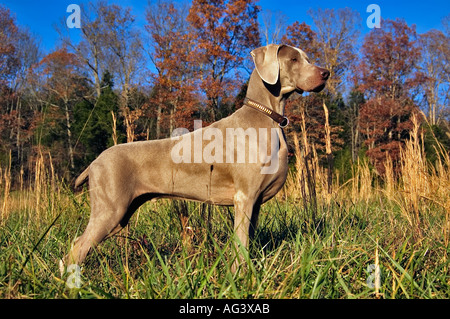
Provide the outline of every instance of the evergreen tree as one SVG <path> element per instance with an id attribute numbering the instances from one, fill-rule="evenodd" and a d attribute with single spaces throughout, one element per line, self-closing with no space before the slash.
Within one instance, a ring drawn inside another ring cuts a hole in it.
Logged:
<path id="1" fill-rule="evenodd" d="M 102 77 L 101 86 L 101 93 L 95 104 L 85 99 L 75 106 L 74 119 L 75 119 L 74 128 L 78 137 L 78 143 L 77 150 L 81 155 L 77 160 L 77 165 L 81 167 L 85 166 L 93 160 L 103 151 L 114 144 L 113 136 L 114 130 L 113 113 L 116 118 L 119 110 L 118 100 L 118 96 L 114 93 L 113 88 L 114 84 L 112 75 L 107 70 Z M 122 141 L 123 137 L 120 133 L 117 141 Z M 120 132 L 120 128 L 117 128 L 117 132 Z"/>

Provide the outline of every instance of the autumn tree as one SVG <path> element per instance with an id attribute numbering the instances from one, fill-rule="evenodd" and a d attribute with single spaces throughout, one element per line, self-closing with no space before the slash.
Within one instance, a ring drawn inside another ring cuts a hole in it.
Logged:
<path id="1" fill-rule="evenodd" d="M 422 84 L 423 92 L 423 101 L 427 116 L 428 122 L 432 125 L 436 125 L 450 114 L 449 104 L 450 100 L 450 37 L 440 31 L 433 29 L 419 36 L 419 42 L 421 49 L 421 55 L 420 66 L 425 77 Z"/>
<path id="2" fill-rule="evenodd" d="M 64 44 L 71 49 L 81 62 L 83 66 L 93 78 L 96 98 L 101 95 L 101 76 L 107 69 L 118 80 L 120 91 L 120 114 L 128 131 L 128 141 L 132 141 L 134 122 L 142 113 L 138 106 L 129 106 L 129 98 L 133 87 L 140 77 L 139 72 L 144 69 L 144 61 L 142 53 L 142 43 L 140 34 L 135 25 L 135 18 L 131 12 L 131 8 L 100 1 L 90 2 L 81 7 L 82 18 L 81 33 L 81 39 L 77 44 L 71 37 L 71 31 L 63 21 L 62 26 L 57 29 Z"/>
<path id="3" fill-rule="evenodd" d="M 30 84 L 29 76 L 31 67 L 38 62 L 40 54 L 38 42 L 34 36 L 26 29 L 16 24 L 16 20 L 10 10 L 0 4 L 0 126 L 0 162 L 9 161 L 9 153 L 11 152 L 12 165 L 14 174 L 26 167 L 26 162 L 30 153 L 31 143 L 38 116 L 37 104 L 31 92 L 33 88 Z"/>
<path id="4" fill-rule="evenodd" d="M 11 148 L 10 136 L 12 135 L 11 128 L 17 120 L 17 112 L 13 110 L 16 98 L 14 90 L 10 86 L 10 81 L 19 65 L 19 61 L 17 58 L 17 49 L 15 45 L 15 36 L 18 32 L 18 28 L 9 10 L 1 5 L 0 6 L 0 90 L 0 136 L 2 153 L 6 154 Z"/>
<path id="5" fill-rule="evenodd" d="M 187 19 L 191 26 L 196 46 L 193 53 L 198 64 L 201 77 L 201 82 L 200 86 L 207 99 L 207 107 L 210 115 L 209 120 L 213 121 L 226 114 L 219 115 L 222 107 L 231 102 L 242 82 L 238 72 L 244 60 L 248 58 L 250 51 L 260 45 L 260 41 L 257 18 L 259 10 L 255 0 L 193 0 Z"/>
<path id="6" fill-rule="evenodd" d="M 301 49 L 307 53 L 308 57 L 312 63 L 319 63 L 320 61 L 319 45 L 316 32 L 313 31 L 309 25 L 304 22 L 300 23 L 296 21 L 287 27 L 285 33 L 282 38 L 282 43 L 296 47 Z"/>
<path id="7" fill-rule="evenodd" d="M 81 5 L 81 16 L 80 18 L 83 22 L 80 31 L 80 39 L 77 43 L 73 38 L 74 30 L 69 28 L 66 23 L 66 18 L 62 18 L 60 25 L 55 27 L 63 44 L 73 52 L 78 58 L 84 68 L 92 78 L 95 90 L 96 97 L 99 97 L 101 93 L 101 78 L 102 72 L 108 68 L 106 55 L 104 50 L 105 46 L 105 36 L 104 25 L 101 17 L 97 14 L 102 6 L 106 6 L 106 2 L 98 1 L 96 2 L 90 2 Z"/>
<path id="8" fill-rule="evenodd" d="M 197 64 L 192 53 L 195 48 L 192 33 L 186 19 L 189 9 L 183 5 L 178 5 L 172 2 L 160 2 L 150 5 L 146 14 L 147 23 L 146 28 L 149 35 L 152 48 L 150 56 L 157 72 L 153 76 L 153 90 L 149 103 L 156 108 L 156 138 L 169 135 L 177 127 L 193 128 L 191 117 L 198 106 L 198 100 L 196 86 L 199 76 L 196 68 Z M 163 134 L 163 130 L 168 130 L 167 134 Z"/>
<path id="9" fill-rule="evenodd" d="M 319 8 L 314 10 L 310 9 L 308 12 L 314 23 L 316 49 L 318 53 L 315 57 L 317 63 L 330 71 L 330 76 L 327 82 L 327 89 L 334 97 L 344 89 L 344 76 L 356 57 L 356 45 L 358 40 L 359 34 L 360 17 L 358 12 L 349 8 L 331 9 L 323 9 Z"/>
<path id="10" fill-rule="evenodd" d="M 56 125 L 55 128 L 61 127 L 65 133 L 65 138 L 64 149 L 67 149 L 67 157 L 69 166 L 73 171 L 75 167 L 74 154 L 74 138 L 72 129 L 73 115 L 73 108 L 75 104 L 81 97 L 87 93 L 86 90 L 85 80 L 79 71 L 80 62 L 75 54 L 71 53 L 65 48 L 61 48 L 45 56 L 40 62 L 35 71 L 43 74 L 45 80 L 41 97 L 41 102 L 47 104 L 47 111 L 51 115 L 49 120 L 53 120 Z M 61 123 L 59 127 L 57 123 Z"/>
<path id="11" fill-rule="evenodd" d="M 262 23 L 260 27 L 260 33 L 262 37 L 264 45 L 273 44 L 277 44 L 282 43 L 282 38 L 286 29 L 286 22 L 288 19 L 288 17 L 280 11 L 264 10 L 261 14 Z"/>
<path id="12" fill-rule="evenodd" d="M 113 4 L 109 5 L 101 4 L 98 9 L 98 14 L 103 23 L 104 41 L 109 59 L 108 70 L 111 70 L 121 85 L 121 100 L 122 107 L 127 107 L 130 91 L 134 81 L 138 78 L 137 73 L 143 65 L 142 43 L 139 31 L 135 27 L 135 17 L 132 15 L 130 7 L 123 7 Z"/>
<path id="13" fill-rule="evenodd" d="M 130 105 L 130 97 L 133 86 L 139 77 L 138 73 L 143 67 L 142 43 L 139 31 L 135 27 L 135 18 L 131 13 L 131 8 L 124 7 L 114 4 L 109 5 L 103 5 L 99 7 L 98 13 L 102 20 L 105 34 L 104 42 L 106 47 L 107 53 L 110 59 L 108 70 L 111 70 L 121 85 L 121 90 L 119 103 L 121 112 L 127 132 L 127 141 L 132 142 L 135 137 L 135 121 L 143 114 L 140 105 Z"/>
<path id="14" fill-rule="evenodd" d="M 384 162 L 388 155 L 395 163 L 399 158 L 400 148 L 403 142 L 407 138 L 412 127 L 411 114 L 417 110 L 417 106 L 414 101 L 417 93 L 417 87 L 422 78 L 416 67 L 420 57 L 420 49 L 417 44 L 415 25 L 409 26 L 402 20 L 382 20 L 383 28 L 375 28 L 365 37 L 362 49 L 362 58 L 355 73 L 359 78 L 359 90 L 364 93 L 366 100 L 360 110 L 360 130 L 365 139 L 365 143 L 368 148 L 367 154 L 370 158 L 379 172 L 384 173 Z"/>
<path id="15" fill-rule="evenodd" d="M 18 27 L 17 27 L 13 18 L 9 10 L 1 5 L 0 6 L 0 30 L 2 30 L 0 33 L 0 81 L 4 84 L 14 72 L 17 67 L 19 63 L 17 56 L 17 49 L 15 45 L 15 36 L 18 31 Z"/>

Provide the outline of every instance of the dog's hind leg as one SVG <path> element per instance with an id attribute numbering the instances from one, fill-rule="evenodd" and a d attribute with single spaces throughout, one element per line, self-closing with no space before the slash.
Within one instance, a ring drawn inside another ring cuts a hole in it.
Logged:
<path id="1" fill-rule="evenodd" d="M 69 253 L 60 263 L 60 268 L 61 274 L 63 274 L 65 265 L 68 266 L 72 264 L 81 264 L 84 260 L 90 249 L 94 247 L 104 240 L 114 235 L 123 229 L 128 224 L 129 220 L 135 211 L 145 202 L 154 197 L 154 194 L 144 194 L 137 197 L 128 206 L 126 201 L 119 205 L 117 210 L 105 204 L 107 201 L 100 203 L 97 201 L 93 201 L 92 206 L 91 217 L 84 233 L 75 240 Z M 95 196 L 98 194 L 92 194 Z"/>
<path id="2" fill-rule="evenodd" d="M 122 222 L 122 220 L 126 214 L 126 208 L 122 208 L 122 212 L 116 212 L 113 214 L 98 215 L 94 211 L 91 213 L 91 217 L 87 226 L 83 234 L 76 239 L 73 244 L 69 253 L 64 258 L 60 266 L 61 273 L 64 273 L 64 265 L 68 266 L 74 264 L 80 265 L 83 262 L 91 248 L 97 245 L 105 239 L 113 235 L 122 229 L 127 224 Z"/>

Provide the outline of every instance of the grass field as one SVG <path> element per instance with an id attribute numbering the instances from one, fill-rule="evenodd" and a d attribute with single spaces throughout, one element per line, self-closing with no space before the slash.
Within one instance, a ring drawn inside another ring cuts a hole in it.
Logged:
<path id="1" fill-rule="evenodd" d="M 9 167 L 1 167 L 0 186 L 0 298 L 387 298 L 450 298 L 449 240 L 450 226 L 450 162 L 447 153 L 441 150 L 441 160 L 432 165 L 426 163 L 417 131 L 402 153 L 402 176 L 395 179 L 387 161 L 387 175 L 383 178 L 376 176 L 367 163 L 362 161 L 352 167 L 352 178 L 340 184 L 336 175 L 328 186 L 327 170 L 319 167 L 314 148 L 302 144 L 302 148 L 311 152 L 301 152 L 297 142 L 297 157 L 284 188 L 275 198 L 263 205 L 257 229 L 242 269 L 235 275 L 230 270 L 233 242 L 232 229 L 233 209 L 189 202 L 163 200 L 148 202 L 135 213 L 126 229 L 91 252 L 82 268 L 80 288 L 69 289 L 66 283 L 68 276 L 59 275 L 58 261 L 69 249 L 71 241 L 85 229 L 89 216 L 89 200 L 86 191 L 75 193 L 54 175 L 46 153 L 37 159 L 32 186 L 10 191 Z M 181 225 L 179 214 L 183 209 L 189 212 L 189 239 L 183 243 L 180 235 Z"/>

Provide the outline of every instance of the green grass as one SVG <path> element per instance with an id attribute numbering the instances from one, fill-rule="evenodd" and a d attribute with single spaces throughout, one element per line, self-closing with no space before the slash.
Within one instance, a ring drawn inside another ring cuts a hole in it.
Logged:
<path id="1" fill-rule="evenodd" d="M 350 199 L 332 200 L 330 205 L 321 204 L 315 214 L 294 198 L 274 199 L 263 205 L 257 229 L 244 264 L 236 275 L 230 271 L 233 244 L 232 227 L 233 209 L 193 203 L 186 204 L 190 215 L 191 245 L 186 248 L 180 237 L 181 224 L 177 212 L 183 207 L 180 203 L 163 200 L 148 202 L 137 211 L 130 221 L 129 227 L 91 252 L 83 265 L 81 276 L 82 288 L 69 289 L 66 284 L 67 276 L 60 277 L 57 261 L 67 253 L 72 240 L 84 230 L 89 217 L 89 200 L 85 194 L 74 194 L 62 185 L 55 191 L 43 192 L 37 206 L 32 205 L 38 195 L 24 192 L 10 193 L 10 213 L 0 222 L 0 298 L 340 298 L 450 298 L 449 248 L 444 240 L 442 231 L 445 221 L 443 209 L 430 206 L 429 211 L 423 213 L 423 239 L 419 241 L 413 239 L 410 226 L 395 203 L 380 196 L 369 201 L 352 203 Z M 374 275 L 368 266 L 376 262 L 377 254 L 381 271 L 381 284 L 377 292 L 367 284 Z"/>

